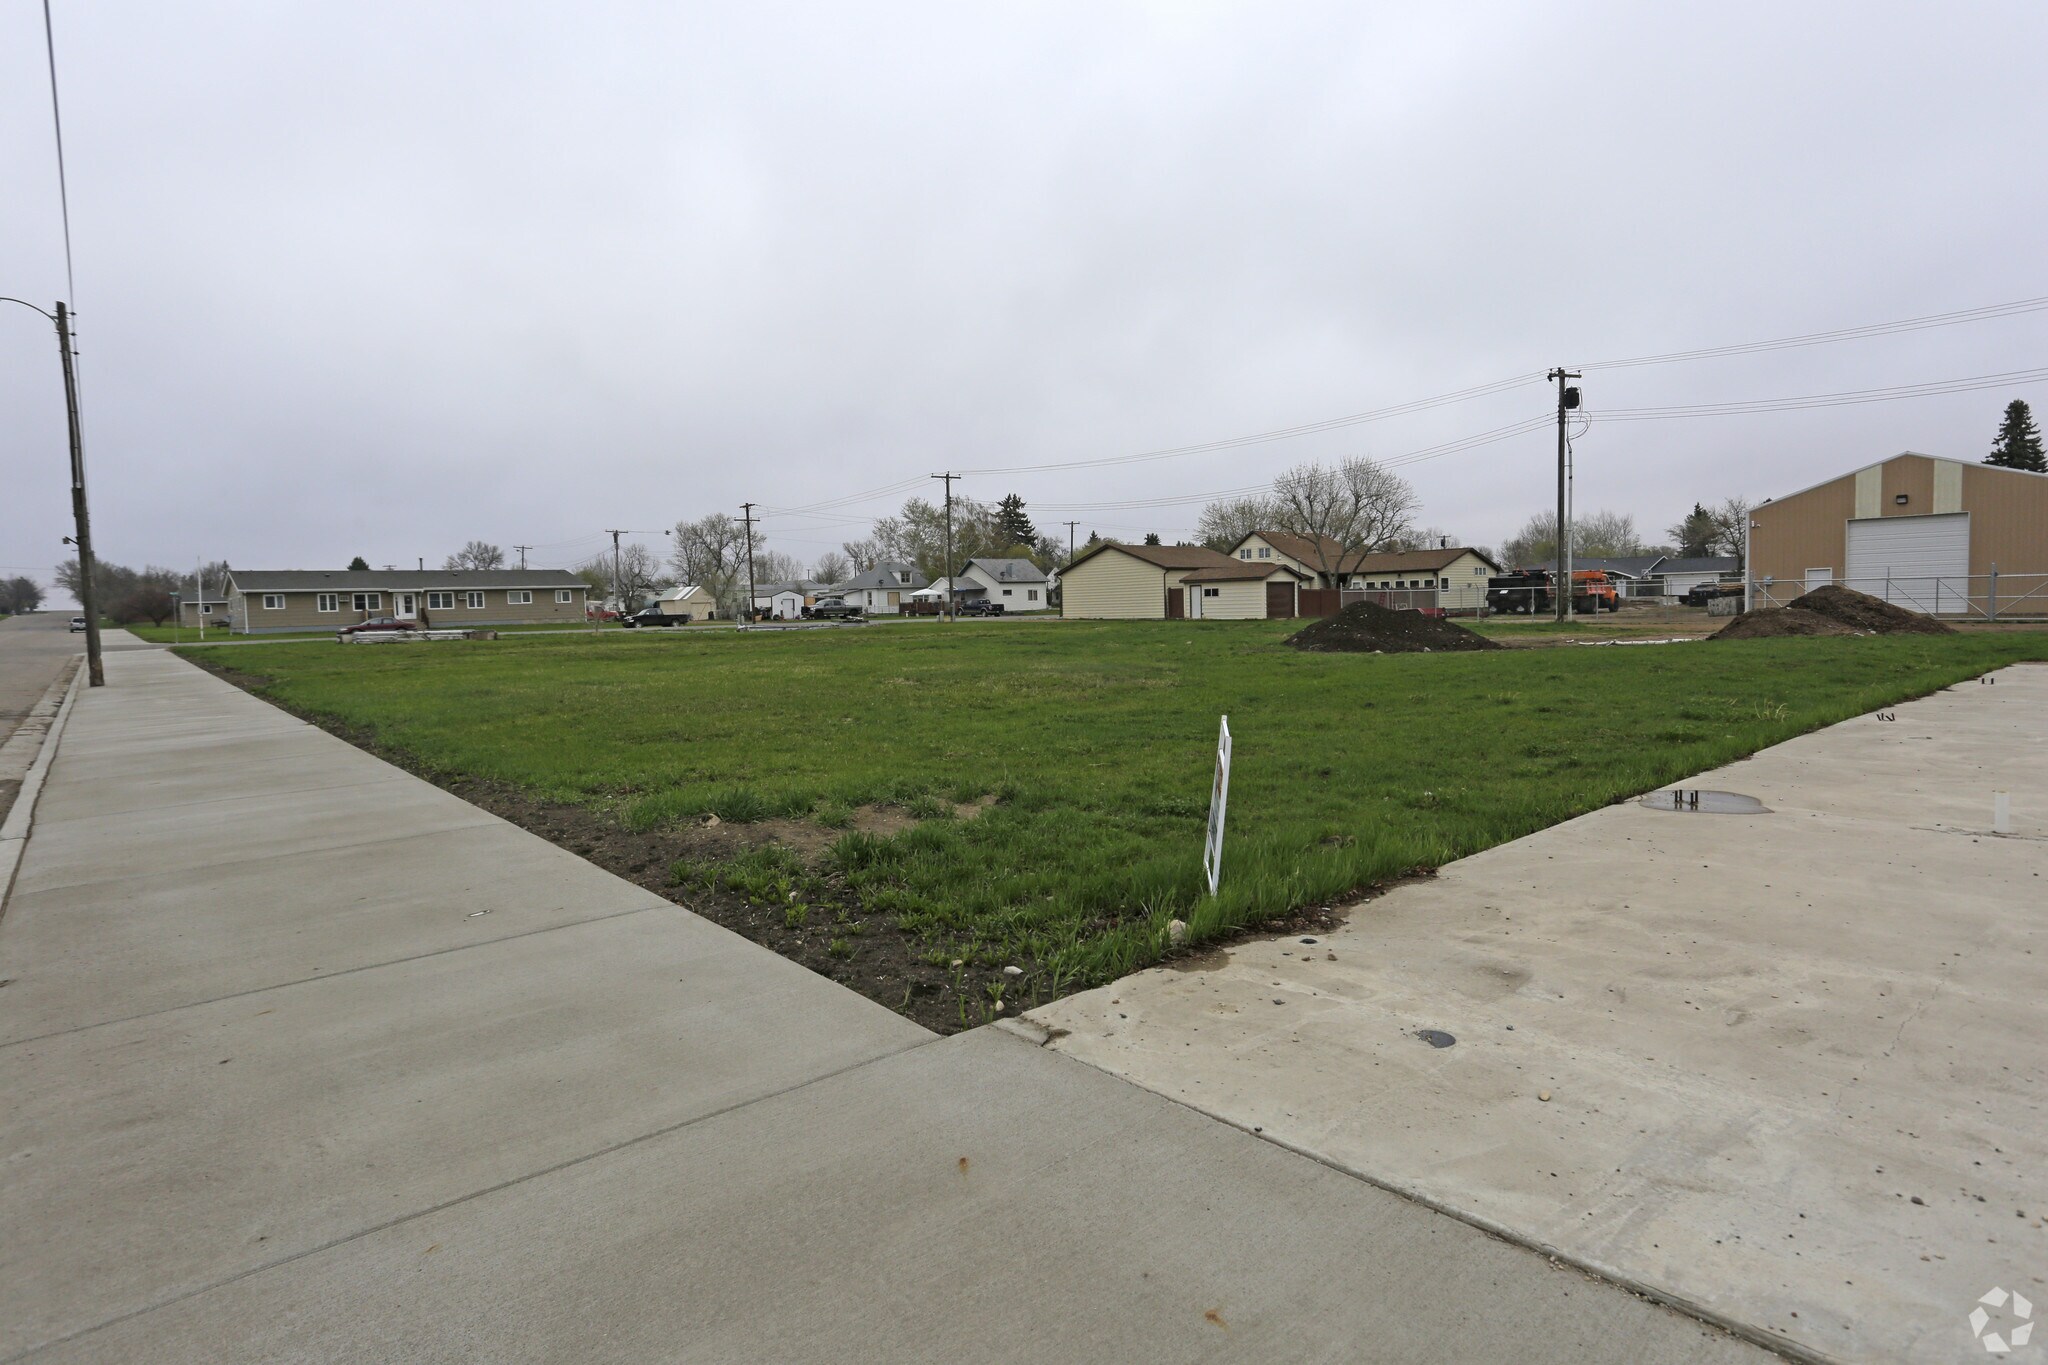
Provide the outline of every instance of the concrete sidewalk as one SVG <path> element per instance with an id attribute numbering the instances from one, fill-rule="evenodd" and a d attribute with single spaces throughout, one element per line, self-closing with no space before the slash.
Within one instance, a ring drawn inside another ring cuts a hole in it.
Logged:
<path id="1" fill-rule="evenodd" d="M 48 1360 L 1212 1360 L 1740 1361 L 1765 1358 L 1755 1347 L 996 1029 L 940 1040 L 883 1009 L 303 724 L 161 652 L 109 657 L 110 686 L 73 706 L 0 931 L 0 1160 L 0 1358 Z"/>
<path id="2" fill-rule="evenodd" d="M 1828 1358 L 1904 1361 L 1985 1359 L 1966 1318 L 1995 1285 L 2048 1305 L 2048 666 L 2027 665 L 1812 734 L 1682 784 L 1758 796 L 1769 815 L 1677 814 L 1623 803 L 1485 852 L 1353 909 L 1339 932 L 1219 949 L 1032 1012 L 1055 1050 L 1610 1276 Z M 2013 835 L 1992 836 L 1993 790 L 2012 794 Z M 1440 1050 L 1417 1037 L 1426 1028 L 1456 1037 Z"/>

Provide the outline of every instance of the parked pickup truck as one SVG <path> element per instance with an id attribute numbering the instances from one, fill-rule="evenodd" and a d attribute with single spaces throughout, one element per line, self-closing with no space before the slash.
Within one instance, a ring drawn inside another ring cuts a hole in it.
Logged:
<path id="1" fill-rule="evenodd" d="M 861 614 L 860 606 L 839 597 L 824 597 L 819 599 L 811 606 L 804 609 L 804 615 L 811 619 L 857 619 Z"/>
<path id="2" fill-rule="evenodd" d="M 1704 582 L 1693 585 L 1680 600 L 1687 606 L 1702 607 L 1719 598 L 1742 596 L 1745 584 L 1739 581 Z"/>
<path id="3" fill-rule="evenodd" d="M 677 626 L 690 624 L 694 617 L 688 613 L 669 613 L 657 602 L 622 618 L 621 624 L 624 628 Z"/>
<path id="4" fill-rule="evenodd" d="M 1004 604 L 983 599 L 960 602 L 957 613 L 962 616 L 998 616 L 1004 613 Z"/>

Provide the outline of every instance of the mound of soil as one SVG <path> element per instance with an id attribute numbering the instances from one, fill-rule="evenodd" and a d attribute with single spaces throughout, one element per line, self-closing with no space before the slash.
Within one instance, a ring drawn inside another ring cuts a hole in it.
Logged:
<path id="1" fill-rule="evenodd" d="M 1371 602 L 1360 602 L 1344 608 L 1337 615 L 1314 622 L 1286 639 L 1289 646 L 1315 652 L 1434 652 L 1501 649 L 1501 644 L 1443 619 L 1427 616 L 1418 611 L 1390 609 Z"/>
<path id="2" fill-rule="evenodd" d="M 1713 639 L 1753 639 L 1810 636 L 1851 636 L 1865 633 L 1817 613 L 1795 611 L 1790 608 L 1761 608 L 1732 617 L 1728 624 L 1708 638 Z"/>
<path id="3" fill-rule="evenodd" d="M 1930 617 L 1861 592 L 1831 584 L 1813 590 L 1794 600 L 1787 609 L 1824 617 L 1857 631 L 1878 634 L 1954 634 L 1953 627 Z"/>

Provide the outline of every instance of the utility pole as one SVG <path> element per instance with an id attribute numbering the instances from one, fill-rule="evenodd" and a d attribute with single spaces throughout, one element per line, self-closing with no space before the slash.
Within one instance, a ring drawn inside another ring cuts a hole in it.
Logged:
<path id="1" fill-rule="evenodd" d="M 1065 523 L 1069 529 L 1069 564 L 1074 557 L 1075 543 L 1075 535 L 1078 521 L 1069 521 Z"/>
<path id="2" fill-rule="evenodd" d="M 101 648 L 100 625 L 95 578 L 96 565 L 92 548 L 83 458 L 81 424 L 67 305 L 60 301 L 55 304 L 55 323 L 59 338 L 68 421 L 76 547 L 79 561 L 81 606 L 86 619 L 87 653 L 89 686 L 105 686 Z"/>
<path id="3" fill-rule="evenodd" d="M 624 607 L 621 583 L 620 537 L 624 532 L 615 528 L 605 531 L 612 537 L 614 544 L 613 602 L 620 615 L 624 617 Z"/>
<path id="4" fill-rule="evenodd" d="M 755 519 L 752 515 L 752 508 L 755 504 L 748 502 L 742 504 L 746 544 L 748 594 L 746 609 L 742 614 L 743 618 L 750 618 L 754 610 L 756 593 L 752 529 Z"/>
<path id="5" fill-rule="evenodd" d="M 952 482 L 961 476 L 951 472 L 932 474 L 932 478 L 942 480 L 945 486 L 946 546 L 944 569 L 947 583 L 946 600 L 946 620 L 957 621 L 957 594 L 953 561 L 953 531 Z"/>
<path id="6" fill-rule="evenodd" d="M 1564 381 L 1581 377 L 1579 372 L 1566 370 L 1560 367 L 1547 373 L 1546 378 L 1558 383 L 1557 432 L 1558 478 L 1557 487 L 1557 531 L 1558 537 L 1554 591 L 1557 621 L 1563 622 L 1569 619 L 1572 602 L 1570 531 L 1567 502 L 1568 413 L 1580 406 L 1581 392 L 1576 386 L 1567 386 Z"/>
<path id="7" fill-rule="evenodd" d="M 526 552 L 535 547 L 531 545 L 516 545 L 512 547 L 520 553 L 520 568 L 523 572 L 527 567 Z"/>

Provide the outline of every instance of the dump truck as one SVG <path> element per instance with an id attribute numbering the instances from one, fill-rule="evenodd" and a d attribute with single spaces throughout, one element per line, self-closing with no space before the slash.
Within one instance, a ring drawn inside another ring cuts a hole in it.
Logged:
<path id="1" fill-rule="evenodd" d="M 1539 614 L 1555 610 L 1554 571 L 1546 569 L 1526 568 L 1490 577 L 1486 598 L 1488 606 L 1495 613 Z M 1576 613 L 1593 614 L 1601 610 L 1614 611 L 1619 610 L 1619 592 L 1603 570 L 1578 570 L 1571 575 L 1574 587 L 1572 606 Z"/>

